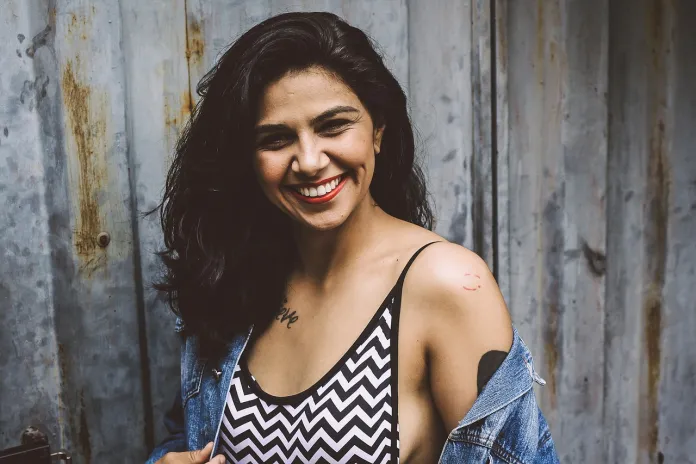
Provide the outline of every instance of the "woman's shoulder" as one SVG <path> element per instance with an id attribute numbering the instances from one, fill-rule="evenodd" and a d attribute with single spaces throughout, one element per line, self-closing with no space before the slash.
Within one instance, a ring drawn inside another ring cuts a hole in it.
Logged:
<path id="1" fill-rule="evenodd" d="M 511 325 L 510 316 L 494 276 L 483 259 L 474 252 L 462 246 L 448 241 L 440 237 L 439 241 L 427 247 L 413 263 L 407 274 L 404 284 L 405 299 L 414 303 L 421 312 L 427 312 L 427 316 L 434 326 L 458 324 L 463 331 L 475 330 L 483 325 L 493 327 L 497 326 L 506 328 L 500 335 L 505 339 L 511 337 Z"/>

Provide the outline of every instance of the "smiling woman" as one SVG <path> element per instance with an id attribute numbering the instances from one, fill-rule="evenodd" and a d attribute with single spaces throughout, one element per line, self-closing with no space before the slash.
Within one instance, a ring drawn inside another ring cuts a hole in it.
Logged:
<path id="1" fill-rule="evenodd" d="M 154 450 L 148 462 L 396 463 L 447 462 L 557 462 L 553 441 L 535 401 L 532 382 L 544 383 L 533 369 L 532 357 L 513 327 L 497 286 L 485 263 L 477 255 L 434 234 L 422 173 L 414 161 L 413 136 L 404 93 L 364 33 L 328 13 L 289 13 L 266 20 L 240 36 L 198 86 L 201 100 L 179 142 L 160 209 L 166 248 L 162 254 L 168 273 L 159 288 L 168 293 L 182 335 L 181 390 L 166 421 L 172 436 Z"/>
<path id="2" fill-rule="evenodd" d="M 335 75 L 319 66 L 312 66 L 306 69 L 292 72 L 268 86 L 261 100 L 257 130 L 258 136 L 254 164 L 262 190 L 268 199 L 293 220 L 295 227 L 318 231 L 336 229 L 346 218 L 371 205 L 369 190 L 374 170 L 375 156 L 379 153 L 384 127 L 375 127 L 371 117 L 354 92 Z"/>

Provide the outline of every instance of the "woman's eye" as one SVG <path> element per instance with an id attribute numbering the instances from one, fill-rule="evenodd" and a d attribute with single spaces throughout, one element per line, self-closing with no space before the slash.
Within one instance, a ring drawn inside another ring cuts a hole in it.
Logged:
<path id="1" fill-rule="evenodd" d="M 278 149 L 282 147 L 289 142 L 289 137 L 282 135 L 277 135 L 273 136 L 269 136 L 261 140 L 257 143 L 258 148 L 267 149 Z"/>
<path id="2" fill-rule="evenodd" d="M 333 120 L 321 126 L 321 132 L 332 134 L 337 134 L 341 132 L 348 127 L 349 121 L 343 120 Z"/>

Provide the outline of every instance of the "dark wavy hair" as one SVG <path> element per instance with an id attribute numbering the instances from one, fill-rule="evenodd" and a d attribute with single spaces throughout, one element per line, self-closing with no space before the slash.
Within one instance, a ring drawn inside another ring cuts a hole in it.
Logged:
<path id="1" fill-rule="evenodd" d="M 330 72 L 351 88 L 368 111 L 376 125 L 385 125 L 380 154 L 376 159 L 370 191 L 377 204 L 389 215 L 432 229 L 432 218 L 422 172 L 415 162 L 414 139 L 404 92 L 365 33 L 330 13 L 284 13 L 263 21 L 246 32 L 231 45 L 199 83 L 196 90 L 201 97 L 178 141 L 159 210 L 165 248 L 160 254 L 166 269 L 163 281 L 155 287 L 166 292 L 172 310 L 183 319 L 187 331 L 218 346 L 253 324 L 264 329 L 274 317 L 282 302 L 288 276 L 295 262 L 296 249 L 292 237 L 291 220 L 264 196 L 253 170 L 254 132 L 260 100 L 267 86 L 290 72 L 318 66 Z"/>

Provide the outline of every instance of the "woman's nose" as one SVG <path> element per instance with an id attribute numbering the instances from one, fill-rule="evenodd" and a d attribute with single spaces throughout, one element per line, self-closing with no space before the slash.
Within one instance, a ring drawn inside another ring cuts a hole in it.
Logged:
<path id="1" fill-rule="evenodd" d="M 298 150 L 292 162 L 292 169 L 294 173 L 308 177 L 312 177 L 328 166 L 330 159 L 318 144 L 312 138 L 308 137 L 300 140 L 298 146 Z"/>

